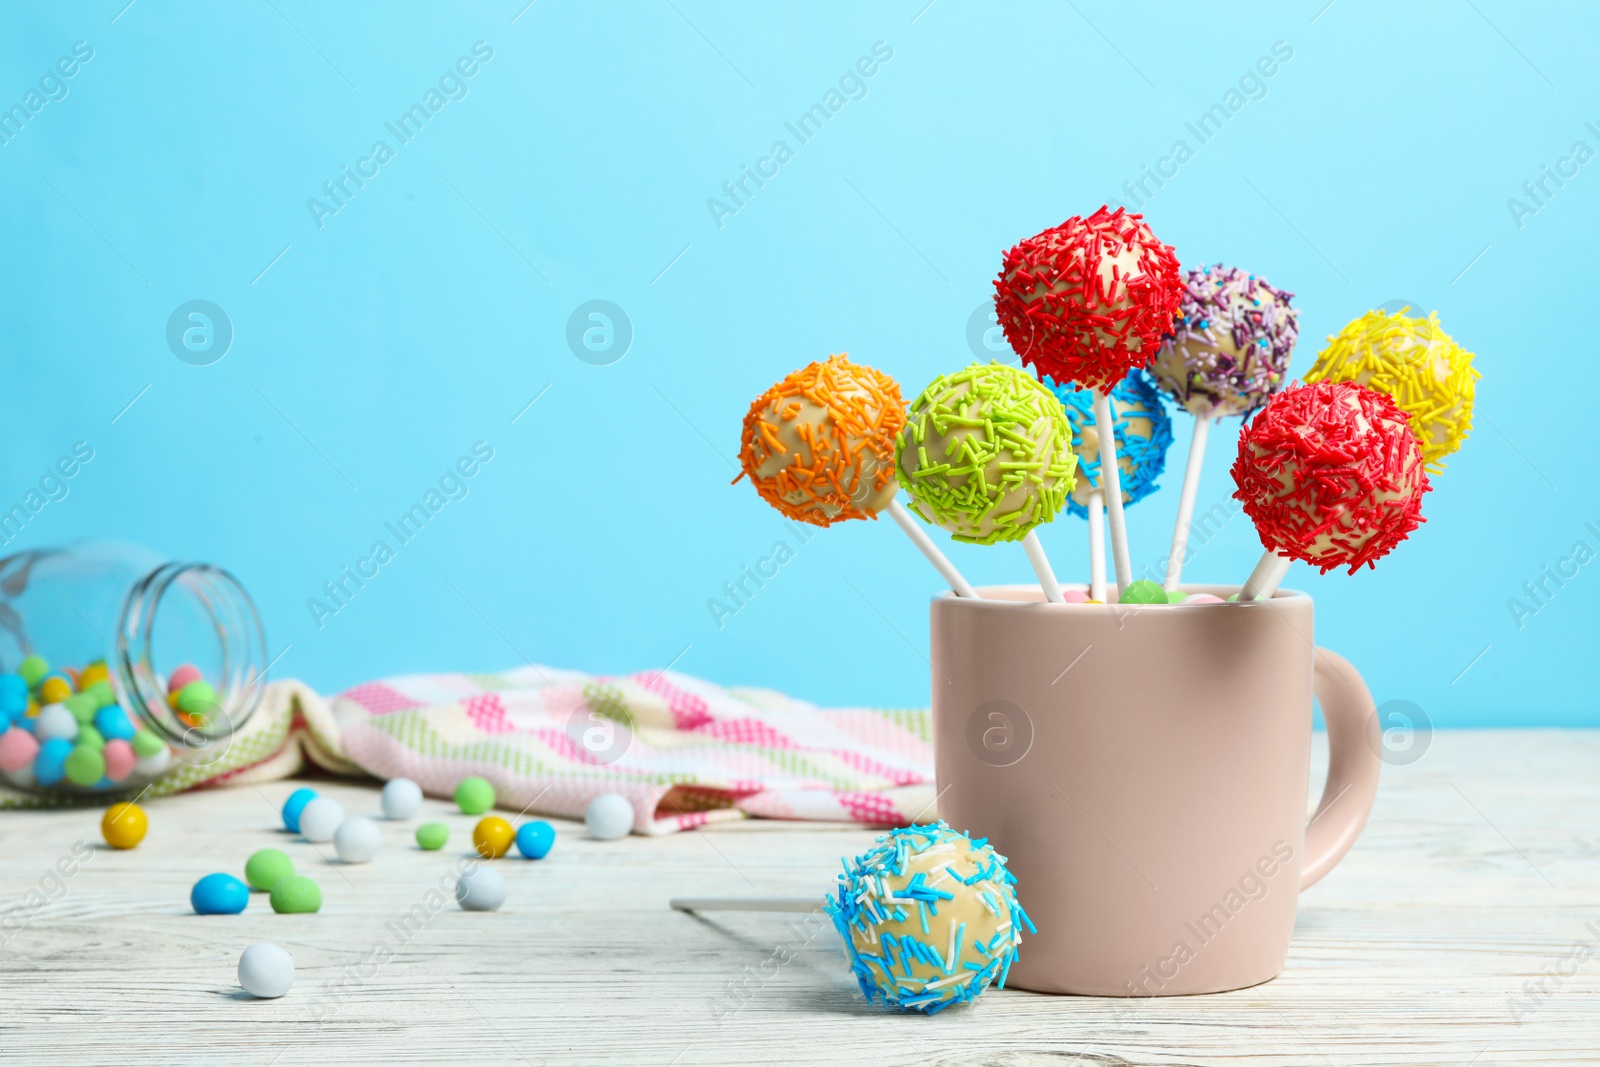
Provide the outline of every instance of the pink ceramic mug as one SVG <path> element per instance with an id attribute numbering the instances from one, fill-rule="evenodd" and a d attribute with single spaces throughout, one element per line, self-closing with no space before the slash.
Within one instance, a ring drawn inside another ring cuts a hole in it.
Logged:
<path id="1" fill-rule="evenodd" d="M 931 604 L 932 708 L 939 814 L 955 828 L 990 839 L 1018 879 L 1019 898 L 1039 929 L 1024 942 L 1007 984 L 1043 992 L 1122 996 L 1210 993 L 1250 986 L 1277 976 L 1287 956 L 1299 892 L 1327 874 L 1360 835 L 1375 796 L 1381 763 L 1378 721 L 1368 690 L 1349 662 L 1313 645 L 1313 606 L 1309 596 L 1286 590 L 1260 603 L 1116 606 L 1044 603 L 1038 586 L 982 588 L 978 600 L 941 596 Z M 1323 709 L 1331 751 L 1328 783 L 1308 826 L 1306 811 L 1314 692 Z M 1185 591 L 1230 596 L 1237 587 L 1185 586 Z"/>

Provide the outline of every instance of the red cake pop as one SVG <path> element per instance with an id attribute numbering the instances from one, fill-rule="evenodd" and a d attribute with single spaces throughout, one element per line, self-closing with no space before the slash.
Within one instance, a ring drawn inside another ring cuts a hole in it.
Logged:
<path id="1" fill-rule="evenodd" d="M 1303 560 L 1324 572 L 1345 565 L 1352 573 L 1386 555 L 1422 522 L 1421 497 L 1430 487 L 1418 442 L 1409 429 L 1409 416 L 1387 396 L 1355 383 L 1322 382 L 1294 387 L 1274 397 L 1245 427 L 1232 473 L 1237 486 L 1236 496 L 1254 523 L 1270 558 Z M 1241 600 L 1270 595 L 1277 582 L 1269 581 L 1257 589 L 1254 576 Z"/>
<path id="2" fill-rule="evenodd" d="M 1172 248 L 1157 239 L 1140 215 L 1102 207 L 1087 218 L 1076 217 L 1017 244 L 1005 254 L 1002 271 L 995 282 L 997 317 L 1013 350 L 1041 376 L 1102 390 L 1113 388 L 1131 369 L 1147 365 L 1173 327 L 1185 286 Z"/>

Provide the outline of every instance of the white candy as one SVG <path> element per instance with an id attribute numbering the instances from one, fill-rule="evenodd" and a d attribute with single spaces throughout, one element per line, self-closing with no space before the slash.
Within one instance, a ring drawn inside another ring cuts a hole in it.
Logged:
<path id="1" fill-rule="evenodd" d="M 466 870 L 458 880 L 455 892 L 462 909 L 470 911 L 489 911 L 498 910 L 504 902 L 506 895 L 506 884 L 500 873 L 484 863 L 478 863 Z"/>
<path id="2" fill-rule="evenodd" d="M 152 755 L 138 759 L 135 765 L 135 775 L 142 778 L 155 778 L 165 773 L 171 764 L 172 756 L 170 749 L 164 745 Z"/>
<path id="3" fill-rule="evenodd" d="M 376 821 L 363 817 L 352 817 L 344 821 L 338 828 L 333 837 L 334 847 L 340 859 L 347 863 L 366 863 L 374 858 L 381 844 L 381 831 Z M 305 826 L 304 813 L 302 813 L 301 826 Z"/>
<path id="4" fill-rule="evenodd" d="M 585 821 L 592 837 L 601 840 L 613 840 L 625 837 L 630 833 L 634 823 L 634 809 L 626 798 L 616 794 L 605 794 L 595 798 L 586 808 Z"/>
<path id="5" fill-rule="evenodd" d="M 240 985 L 251 995 L 261 998 L 274 998 L 283 996 L 291 987 L 294 977 L 294 963 L 290 954 L 275 944 L 263 942 L 249 946 L 240 956 L 238 964 L 238 977 Z"/>
<path id="6" fill-rule="evenodd" d="M 0 772 L 0 777 L 10 782 L 14 787 L 25 790 L 35 788 L 36 780 L 32 764 L 28 764 L 14 771 Z"/>
<path id="7" fill-rule="evenodd" d="M 74 740 L 79 732 L 79 725 L 74 714 L 61 703 L 47 705 L 40 710 L 34 724 L 34 732 L 37 739 L 41 742 L 52 739 Z"/>
<path id="8" fill-rule="evenodd" d="M 302 835 L 310 842 L 326 842 L 332 840 L 337 830 L 345 821 L 345 815 L 341 805 L 331 798 L 319 796 L 308 803 L 301 812 L 298 821 Z"/>
<path id="9" fill-rule="evenodd" d="M 419 809 L 424 796 L 418 784 L 408 778 L 395 778 L 387 783 L 382 790 L 381 803 L 386 818 L 393 820 L 403 820 L 412 818 Z"/>

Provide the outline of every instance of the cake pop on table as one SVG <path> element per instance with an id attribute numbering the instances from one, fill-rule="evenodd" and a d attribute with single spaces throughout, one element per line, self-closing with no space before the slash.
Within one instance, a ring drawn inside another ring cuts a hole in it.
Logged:
<path id="1" fill-rule="evenodd" d="M 1059 383 L 1074 383 L 1094 391 L 1098 399 L 1094 410 L 1102 438 L 1115 442 L 1107 394 L 1130 370 L 1146 366 L 1173 325 L 1184 283 L 1174 250 L 1157 239 L 1140 215 L 1102 207 L 1087 217 L 1075 217 L 1017 244 L 1005 254 L 1002 269 L 995 283 L 997 316 L 1011 346 L 1036 373 Z M 1123 516 L 1118 464 L 1106 466 L 1106 495 L 1119 591 L 1133 579 Z"/>
<path id="2" fill-rule="evenodd" d="M 1298 333 L 1298 310 L 1291 305 L 1293 294 L 1276 288 L 1258 275 L 1219 264 L 1186 271 L 1177 327 L 1157 353 L 1149 369 L 1157 384 L 1195 419 L 1164 583 L 1166 590 L 1175 590 L 1180 582 L 1188 536 L 1211 421 L 1228 416 L 1247 417 L 1283 386 Z"/>
<path id="3" fill-rule="evenodd" d="M 1164 470 L 1167 451 L 1172 442 L 1171 422 L 1159 393 L 1144 370 L 1133 370 L 1109 393 L 1115 437 L 1115 452 L 1124 507 L 1140 501 L 1157 488 L 1156 480 Z M 1103 539 L 1104 499 L 1098 429 L 1093 416 L 1094 395 L 1086 389 L 1045 381 L 1061 401 L 1072 430 L 1072 446 L 1082 473 L 1066 502 L 1069 513 L 1088 519 L 1091 562 L 1090 599 L 1106 601 Z"/>
<path id="4" fill-rule="evenodd" d="M 948 531 L 955 540 L 981 544 L 1022 540 L 1049 602 L 1061 602 L 1060 588 L 1038 542 L 1035 527 L 1054 519 L 1075 483 L 1076 458 L 1071 449 L 1071 429 L 1062 407 L 1050 391 L 1023 371 L 997 363 L 976 363 L 955 374 L 938 376 L 915 400 L 896 444 L 898 477 L 919 517 Z"/>
<path id="5" fill-rule="evenodd" d="M 760 496 L 788 518 L 826 527 L 849 519 L 873 519 L 886 510 L 960 596 L 973 597 L 977 594 L 896 499 L 895 437 L 905 423 L 905 408 L 898 385 L 890 376 L 838 354 L 790 373 L 754 401 L 744 419 L 740 457 L 742 472 L 735 481 L 748 477 Z"/>
<path id="6" fill-rule="evenodd" d="M 1422 523 L 1421 498 L 1430 488 L 1420 446 L 1410 428 L 1408 415 L 1384 394 L 1354 383 L 1321 382 L 1292 388 L 1274 397 L 1244 429 L 1232 472 L 1237 488 L 1235 495 L 1254 524 L 1267 551 L 1239 595 L 1241 601 L 1271 598 L 1292 560 L 1303 560 L 1324 572 L 1343 565 L 1352 573 L 1386 555 Z"/>

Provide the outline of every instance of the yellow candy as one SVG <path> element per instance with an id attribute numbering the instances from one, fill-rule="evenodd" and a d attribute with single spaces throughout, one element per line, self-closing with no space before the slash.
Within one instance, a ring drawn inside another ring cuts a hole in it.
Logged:
<path id="1" fill-rule="evenodd" d="M 122 850 L 131 849 L 138 845 L 146 835 L 148 824 L 146 815 L 138 805 L 131 803 L 117 803 L 108 808 L 103 818 L 101 828 L 105 840 L 112 848 Z"/>
<path id="2" fill-rule="evenodd" d="M 50 677 L 41 682 L 38 692 L 40 701 L 44 704 L 52 704 L 62 702 L 73 693 L 71 685 L 64 679 L 60 677 Z"/>
<path id="3" fill-rule="evenodd" d="M 508 821 L 495 816 L 489 816 L 481 820 L 476 826 L 473 832 L 474 845 L 479 854 L 486 859 L 496 859 L 505 855 L 511 847 L 515 837 L 514 830 Z"/>
<path id="4" fill-rule="evenodd" d="M 97 661 L 85 667 L 79 676 L 78 687 L 80 691 L 88 689 L 92 685 L 101 681 L 109 681 L 109 674 L 106 665 L 103 661 Z"/>

